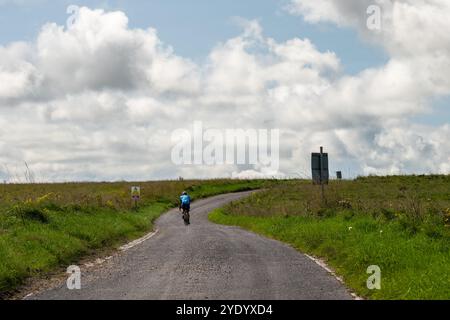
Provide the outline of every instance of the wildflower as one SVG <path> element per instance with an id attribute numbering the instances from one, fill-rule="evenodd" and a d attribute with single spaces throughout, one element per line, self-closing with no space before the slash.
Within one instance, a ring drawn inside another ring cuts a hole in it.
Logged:
<path id="1" fill-rule="evenodd" d="M 444 223 L 446 227 L 450 227 L 450 208 L 447 208 L 444 213 Z"/>
<path id="2" fill-rule="evenodd" d="M 41 203 L 46 201 L 50 199 L 49 198 L 53 196 L 53 193 L 49 193 L 37 199 L 37 203 Z"/>
<path id="3" fill-rule="evenodd" d="M 112 209 L 115 209 L 114 203 L 110 200 L 109 200 L 106 202 L 106 206 Z"/>
<path id="4" fill-rule="evenodd" d="M 354 227 L 348 227 L 348 229 L 350 232 L 353 228 Z"/>

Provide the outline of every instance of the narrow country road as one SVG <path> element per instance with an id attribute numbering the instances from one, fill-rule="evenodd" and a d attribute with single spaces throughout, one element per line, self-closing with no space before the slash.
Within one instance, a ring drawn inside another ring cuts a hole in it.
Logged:
<path id="1" fill-rule="evenodd" d="M 249 195 L 249 191 L 243 193 L 223 195 L 195 202 L 192 207 L 192 226 L 185 227 L 178 210 L 173 210 L 161 217 L 156 224 L 157 233 L 152 237 L 117 255 L 95 270 L 82 272 L 82 289 L 71 291 L 64 286 L 29 297 L 28 299 L 84 300 L 89 299 L 149 299 L 153 300 L 176 299 L 244 300 L 255 299 L 264 300 L 275 299 L 352 299 L 351 295 L 341 283 L 310 259 L 289 246 L 234 227 L 216 225 L 208 221 L 207 216 L 214 209 L 230 202 Z"/>

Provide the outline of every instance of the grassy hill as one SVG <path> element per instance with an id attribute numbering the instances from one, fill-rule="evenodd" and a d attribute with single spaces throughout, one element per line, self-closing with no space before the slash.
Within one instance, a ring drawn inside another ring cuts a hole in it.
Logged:
<path id="1" fill-rule="evenodd" d="M 212 221 L 223 224 L 240 226 L 247 229 L 291 244 L 300 251 L 323 258 L 344 280 L 346 284 L 361 296 L 372 299 L 450 299 L 450 176 L 393 176 L 360 178 L 353 181 L 335 181 L 326 187 L 326 201 L 321 200 L 320 187 L 311 185 L 310 181 L 287 181 L 270 186 L 267 191 L 258 193 L 249 198 L 233 203 L 222 209 L 216 211 L 209 217 Z M 380 266 L 382 274 L 381 290 L 368 290 L 366 282 L 369 276 L 366 269 L 372 265 Z"/>
<path id="2" fill-rule="evenodd" d="M 80 183 L 54 184 L 0 185 L 0 298 L 23 283 L 26 278 L 47 273 L 61 266 L 66 266 L 91 253 L 96 250 L 117 246 L 127 241 L 138 237 L 151 230 L 153 221 L 167 210 L 177 205 L 178 198 L 183 190 L 187 190 L 194 199 L 225 193 L 256 189 L 265 185 L 265 181 L 223 180 L 203 181 L 154 182 L 136 183 Z M 138 210 L 135 210 L 130 194 L 132 185 L 140 185 L 142 200 Z"/>

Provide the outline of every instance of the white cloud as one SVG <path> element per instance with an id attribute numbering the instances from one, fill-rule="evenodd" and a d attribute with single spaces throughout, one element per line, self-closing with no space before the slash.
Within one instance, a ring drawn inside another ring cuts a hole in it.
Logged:
<path id="1" fill-rule="evenodd" d="M 106 13 L 102 10 L 92 10 L 85 8 L 81 8 L 77 22 L 68 30 L 55 24 L 46 24 L 40 34 L 37 41 L 37 65 L 44 75 L 49 87 L 54 91 L 63 93 L 72 92 L 76 93 L 86 89 L 95 90 L 105 89 L 126 90 L 141 89 L 154 91 L 158 93 L 173 92 L 189 92 L 196 89 L 198 82 L 194 63 L 173 54 L 171 48 L 163 45 L 159 39 L 154 29 L 142 30 L 133 30 L 128 28 L 128 18 L 121 12 L 110 12 Z"/>
<path id="2" fill-rule="evenodd" d="M 171 164 L 171 136 L 172 130 L 191 127 L 195 120 L 203 121 L 205 128 L 278 128 L 282 130 L 281 155 L 281 172 L 290 175 L 300 172 L 304 177 L 309 169 L 309 153 L 324 144 L 332 155 L 336 168 L 352 163 L 353 169 L 366 173 L 428 172 L 449 172 L 449 126 L 433 127 L 418 126 L 408 122 L 408 117 L 427 110 L 429 98 L 449 92 L 449 41 L 423 17 L 420 9 L 429 14 L 435 14 L 438 27 L 446 26 L 441 13 L 432 6 L 448 9 L 443 3 L 433 0 L 427 8 L 408 0 L 389 14 L 394 18 L 412 10 L 405 23 L 414 27 L 413 19 L 426 29 L 411 31 L 431 36 L 417 44 L 406 36 L 410 31 L 392 21 L 393 31 L 373 37 L 361 28 L 363 20 L 355 9 L 364 8 L 365 2 L 355 6 L 348 5 L 351 1 L 311 1 L 297 0 L 291 9 L 313 23 L 326 21 L 358 28 L 367 39 L 385 46 L 392 56 L 384 67 L 369 69 L 355 76 L 344 76 L 338 56 L 332 52 L 320 52 L 309 39 L 291 39 L 281 43 L 265 36 L 259 22 L 239 20 L 244 29 L 241 35 L 219 44 L 211 52 L 205 64 L 197 64 L 178 55 L 159 39 L 155 29 L 130 29 L 124 13 L 82 8 L 76 24 L 70 29 L 54 24 L 44 25 L 35 43 L 15 43 L 0 48 L 0 151 L 0 164 L 7 165 L 10 172 L 20 171 L 20 164 L 26 160 L 41 179 L 57 180 L 174 178 L 178 177 L 273 176 L 274 172 L 258 172 L 258 168 L 227 166 L 178 167 Z M 0 167 L 0 177 L 8 177 L 7 169 Z M 423 44 L 430 50 L 421 50 Z"/>
<path id="3" fill-rule="evenodd" d="M 36 68 L 29 60 L 30 46 L 25 43 L 17 42 L 5 47 L 0 46 L 0 83 L 2 84 L 0 87 L 0 99 L 9 99 L 22 98 L 32 93 L 32 89 L 40 79 L 39 74 Z"/>
<path id="4" fill-rule="evenodd" d="M 313 23 L 329 22 L 341 26 L 356 28 L 363 38 L 385 48 L 390 56 L 388 63 L 380 68 L 366 70 L 355 76 L 345 76 L 335 82 L 333 86 L 321 96 L 321 106 L 332 112 L 337 110 L 353 124 L 362 125 L 368 122 L 369 128 L 375 129 L 375 134 L 363 140 L 368 146 L 369 156 L 362 157 L 362 168 L 368 173 L 386 173 L 422 171 L 432 171 L 449 172 L 442 169 L 447 167 L 450 150 L 442 137 L 447 133 L 448 128 L 444 126 L 439 128 L 427 127 L 412 133 L 411 129 L 414 125 L 406 121 L 400 122 L 395 120 L 405 120 L 410 116 L 430 109 L 429 99 L 450 94 L 450 42 L 446 30 L 450 30 L 450 2 L 442 0 L 424 1 L 409 0 L 399 1 L 383 0 L 375 1 L 382 9 L 382 29 L 379 33 L 367 29 L 367 8 L 375 2 L 368 0 L 324 0 L 320 1 L 302 0 L 293 0 L 288 9 L 291 13 L 303 16 L 306 21 Z M 355 141 L 355 137 L 346 137 L 347 141 Z M 372 122 L 378 118 L 378 127 Z M 399 150 L 408 151 L 397 154 Z"/>
<path id="5" fill-rule="evenodd" d="M 438 57 L 450 50 L 450 45 L 447 31 L 450 26 L 448 15 L 450 11 L 450 2 L 443 0 L 430 0 L 426 1 L 416 0 L 291 0 L 288 11 L 293 14 L 303 16 L 306 21 L 313 23 L 329 22 L 341 27 L 351 27 L 356 29 L 366 40 L 371 41 L 386 48 L 392 58 L 419 57 L 423 55 L 434 55 Z M 378 5 L 381 9 L 381 31 L 368 30 L 367 23 L 369 15 L 366 10 L 372 5 Z"/>

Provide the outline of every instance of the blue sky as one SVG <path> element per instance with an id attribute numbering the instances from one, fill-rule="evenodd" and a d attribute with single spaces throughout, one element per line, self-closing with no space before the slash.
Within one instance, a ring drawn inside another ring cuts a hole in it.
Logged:
<path id="1" fill-rule="evenodd" d="M 40 27 L 47 22 L 55 22 L 63 26 L 67 18 L 66 9 L 69 5 L 87 6 L 91 8 L 101 8 L 124 11 L 129 18 L 130 27 L 146 28 L 153 27 L 157 29 L 161 39 L 167 44 L 172 45 L 177 54 L 190 58 L 196 61 L 202 61 L 216 44 L 235 36 L 240 33 L 240 27 L 233 22 L 233 17 L 242 17 L 248 19 L 257 19 L 263 27 L 265 34 L 279 41 L 283 41 L 297 37 L 311 39 L 321 52 L 329 50 L 335 52 L 342 61 L 345 73 L 354 74 L 368 67 L 381 65 L 386 61 L 387 57 L 381 48 L 377 48 L 361 41 L 355 31 L 350 29 L 336 28 L 331 25 L 312 25 L 304 22 L 301 17 L 293 16 L 283 10 L 288 1 L 283 0 L 263 0 L 229 1 L 207 0 L 185 1 L 174 0 L 92 1 L 80 1 L 76 2 L 68 0 L 53 1 L 43 0 L 25 0 L 16 5 L 14 1 L 9 1 L 1 7 L 0 16 L 0 44 L 4 45 L 10 42 L 21 40 L 29 41 L 33 40 L 39 31 Z"/>
<path id="2" fill-rule="evenodd" d="M 284 131 L 280 172 L 289 175 L 299 170 L 308 171 L 310 153 L 322 145 L 333 155 L 332 169 L 340 169 L 348 175 L 409 173 L 450 172 L 450 99 L 446 94 L 450 93 L 450 47 L 449 38 L 441 33 L 449 23 L 445 0 L 424 4 L 429 11 L 417 10 L 419 5 L 412 0 L 396 7 L 402 19 L 394 21 L 388 19 L 381 33 L 370 33 L 366 27 L 366 8 L 373 0 L 248 0 L 244 1 L 186 0 L 98 0 L 84 1 L 62 0 L 0 0 L 0 176 L 7 177 L 1 165 L 15 166 L 26 161 L 50 181 L 116 179 L 162 179 L 182 176 L 199 178 L 247 174 L 240 168 L 215 166 L 202 168 L 178 167 L 171 160 L 170 132 L 198 120 L 218 128 L 279 128 Z M 76 32 L 54 28 L 40 29 L 49 21 L 64 27 L 70 15 L 65 11 L 71 5 L 105 9 L 104 13 L 86 9 Z M 159 40 L 174 49 L 173 55 L 157 46 Z M 289 3 L 300 5 L 297 15 L 285 9 Z M 124 16 L 109 12 L 120 10 L 128 17 L 129 27 L 123 25 Z M 17 41 L 28 42 L 30 46 L 8 46 Z M 237 19 L 257 22 L 242 26 Z M 287 41 L 295 38 L 309 39 L 316 49 L 307 41 Z M 38 46 L 32 45 L 39 34 L 43 36 Z M 127 163 L 135 163 L 136 170 L 129 172 Z M 158 36 L 144 30 L 151 27 L 157 30 Z M 256 166 L 251 174 L 263 174 Z M 17 135 L 7 135 L 15 129 Z"/>
<path id="3" fill-rule="evenodd" d="M 130 27 L 137 28 L 153 27 L 157 29 L 160 37 L 165 43 L 172 46 L 177 54 L 201 63 L 215 45 L 239 34 L 241 28 L 233 22 L 233 17 L 242 17 L 248 19 L 257 19 L 263 27 L 265 34 L 279 41 L 284 41 L 295 37 L 311 39 L 320 51 L 334 51 L 341 61 L 346 74 L 355 74 L 367 68 L 382 66 L 389 58 L 381 47 L 376 47 L 362 40 L 354 29 L 346 28 L 338 28 L 330 24 L 312 24 L 304 22 L 302 17 L 290 15 L 283 9 L 287 5 L 287 0 L 257 0 L 235 1 L 203 0 L 190 1 L 168 0 L 141 0 L 125 1 L 121 0 L 109 1 L 100 0 L 82 1 L 61 0 L 57 1 L 37 0 L 7 1 L 1 6 L 0 17 L 0 44 L 4 45 L 14 41 L 32 41 L 46 22 L 55 22 L 63 26 L 67 18 L 66 10 L 69 5 L 75 5 L 124 11 L 128 17 Z M 434 109 L 432 113 L 418 116 L 413 119 L 419 123 L 435 125 L 446 124 L 450 118 L 450 97 L 439 99 L 433 103 Z"/>

